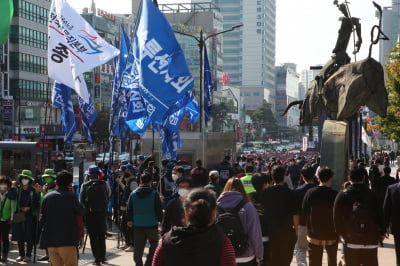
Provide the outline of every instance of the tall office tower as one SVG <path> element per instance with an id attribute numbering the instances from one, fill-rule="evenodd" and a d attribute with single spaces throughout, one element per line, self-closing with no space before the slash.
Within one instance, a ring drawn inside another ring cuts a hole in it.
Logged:
<path id="1" fill-rule="evenodd" d="M 4 112 L 7 105 L 7 113 L 2 112 L 1 120 L 4 126 L 1 132 L 0 139 L 16 139 L 37 140 L 41 131 L 39 126 L 44 124 L 46 108 L 46 103 L 51 97 L 51 87 L 48 83 L 47 68 L 47 44 L 48 40 L 47 29 L 48 16 L 51 2 L 50 0 L 20 0 L 14 2 L 14 14 L 7 44 L 0 46 L 1 81 L 2 107 Z"/>
<path id="2" fill-rule="evenodd" d="M 305 99 L 306 94 L 309 87 L 310 82 L 315 79 L 320 70 L 318 70 L 314 69 L 310 70 L 305 69 L 301 71 L 301 73 L 299 87 L 299 99 Z"/>
<path id="3" fill-rule="evenodd" d="M 283 126 L 292 127 L 297 126 L 299 123 L 298 119 L 300 115 L 299 109 L 295 107 L 291 108 L 285 117 L 280 116 L 284 111 L 288 105 L 290 103 L 299 99 L 299 75 L 296 71 L 296 65 L 292 63 L 286 63 L 276 68 L 276 119 L 279 125 Z"/>
<path id="4" fill-rule="evenodd" d="M 400 0 L 392 0 L 392 6 L 387 7 L 383 7 L 382 28 L 383 32 L 389 37 L 389 40 L 381 40 L 379 44 L 379 60 L 383 66 L 388 62 L 387 56 L 394 47 L 399 40 L 400 30 Z"/>
<path id="5" fill-rule="evenodd" d="M 273 105 L 274 96 L 272 92 L 275 85 L 275 37 L 276 31 L 275 27 L 276 17 L 276 0 L 259 0 L 253 1 L 233 0 L 212 0 L 219 8 L 223 18 L 223 28 L 228 29 L 237 24 L 243 24 L 244 26 L 232 32 L 224 34 L 223 39 L 223 71 L 229 73 L 230 84 L 241 87 L 258 89 L 265 88 L 271 92 L 267 95 L 262 96 Z M 200 0 L 192 0 L 192 2 L 200 2 Z"/>

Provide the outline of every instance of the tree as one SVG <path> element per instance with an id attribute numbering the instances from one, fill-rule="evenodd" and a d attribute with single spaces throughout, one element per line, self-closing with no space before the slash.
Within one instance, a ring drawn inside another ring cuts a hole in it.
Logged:
<path id="1" fill-rule="evenodd" d="M 212 131 L 217 132 L 223 131 L 224 128 L 233 128 L 230 126 L 233 126 L 232 123 L 233 122 L 230 115 L 229 116 L 230 110 L 230 106 L 223 102 L 222 102 L 218 104 L 214 104 L 211 110 L 210 115 L 212 119 Z"/>
<path id="2" fill-rule="evenodd" d="M 90 130 L 91 132 L 92 138 L 94 143 L 101 144 L 99 143 L 107 142 L 109 139 L 109 134 L 110 136 L 109 129 L 109 122 L 110 116 L 109 112 L 98 112 L 95 120 Z"/>
<path id="3" fill-rule="evenodd" d="M 380 127 L 380 132 L 388 139 L 398 142 L 400 141 L 400 80 L 400 43 L 397 42 L 394 49 L 391 52 L 389 56 L 389 62 L 385 66 L 386 73 L 387 75 L 386 84 L 389 94 L 389 104 L 387 110 L 387 116 L 384 118 L 378 116 L 377 123 Z"/>
<path id="4" fill-rule="evenodd" d="M 263 102 L 258 108 L 251 116 L 251 119 L 253 123 L 253 126 L 256 130 L 258 136 L 262 136 L 262 129 L 266 128 L 265 129 L 267 134 L 269 134 L 269 132 L 277 132 L 278 126 L 278 125 L 271 109 L 271 105 L 265 100 L 263 100 Z"/>

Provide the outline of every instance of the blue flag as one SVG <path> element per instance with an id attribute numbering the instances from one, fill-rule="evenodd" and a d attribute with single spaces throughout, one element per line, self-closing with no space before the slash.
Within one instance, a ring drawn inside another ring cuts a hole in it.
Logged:
<path id="1" fill-rule="evenodd" d="M 209 119 L 210 121 L 210 113 L 212 108 L 213 102 L 212 103 L 213 93 L 213 84 L 211 72 L 206 47 L 204 47 L 204 99 L 204 109 L 205 123 L 207 126 Z"/>
<path id="2" fill-rule="evenodd" d="M 176 158 L 178 154 L 178 150 L 181 146 L 181 142 L 180 137 L 178 132 L 173 132 L 164 127 L 161 127 L 160 132 L 162 151 L 166 158 L 166 159 L 171 160 L 176 159 Z"/>
<path id="3" fill-rule="evenodd" d="M 95 120 L 97 116 L 97 112 L 96 112 L 92 98 L 90 96 L 88 104 L 87 102 L 86 104 L 82 98 L 78 96 L 80 112 L 81 112 L 82 122 L 83 129 L 87 140 L 92 143 L 92 136 L 91 138 L 90 128 Z"/>
<path id="4" fill-rule="evenodd" d="M 179 132 L 179 129 L 182 122 L 185 114 L 189 114 L 191 123 L 196 123 L 198 116 L 198 106 L 194 96 L 190 90 L 180 99 L 176 102 L 174 106 L 170 108 L 166 115 L 164 119 L 163 126 L 164 127 L 173 132 Z"/>
<path id="5" fill-rule="evenodd" d="M 61 109 L 61 117 L 63 130 L 65 134 L 64 141 L 69 144 L 72 144 L 74 135 L 76 131 L 76 125 L 74 112 L 71 97 L 71 88 L 61 83 L 55 82 L 53 89 L 52 98 L 53 106 Z"/>
<path id="6" fill-rule="evenodd" d="M 199 117 L 199 107 L 198 103 L 194 97 L 192 97 L 191 101 L 188 102 L 185 108 L 185 114 L 186 112 L 189 116 L 189 119 L 190 123 L 195 124 L 197 121 Z"/>
<path id="7" fill-rule="evenodd" d="M 164 116 L 167 112 L 187 91 L 193 87 L 193 80 L 183 52 L 179 44 L 176 39 L 171 27 L 164 16 L 153 3 L 152 0 L 143 0 L 141 11 L 139 15 L 137 30 L 133 41 L 132 52 L 136 60 L 135 64 L 138 68 L 140 91 L 145 104 L 148 117 L 154 122 L 162 125 Z"/>
<path id="8" fill-rule="evenodd" d="M 120 87 L 122 86 L 121 82 L 123 77 L 123 73 L 127 63 L 129 47 L 130 43 L 129 38 L 126 34 L 122 27 L 120 29 L 120 55 L 115 58 L 114 62 L 115 68 L 113 82 L 112 100 L 111 105 L 110 118 L 110 122 L 109 129 L 112 136 L 119 136 L 123 141 L 129 133 L 129 129 L 125 123 L 129 101 L 130 96 L 128 92 Z"/>

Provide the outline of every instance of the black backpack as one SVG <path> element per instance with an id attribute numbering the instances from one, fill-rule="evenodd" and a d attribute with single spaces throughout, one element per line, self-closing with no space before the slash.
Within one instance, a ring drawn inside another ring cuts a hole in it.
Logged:
<path id="1" fill-rule="evenodd" d="M 108 198 L 106 184 L 104 181 L 92 181 L 88 186 L 87 190 L 86 191 L 86 196 L 85 207 L 88 212 L 105 212 L 107 209 L 107 202 Z"/>
<path id="2" fill-rule="evenodd" d="M 350 222 L 351 224 L 351 228 L 349 231 L 349 235 L 354 239 L 362 240 L 373 234 L 378 235 L 378 226 L 374 218 L 371 214 L 371 212 L 365 201 L 355 200 L 352 206 L 352 213 Z"/>
<path id="3" fill-rule="evenodd" d="M 219 214 L 216 220 L 216 224 L 222 229 L 224 233 L 230 240 L 234 248 L 236 256 L 243 254 L 247 250 L 248 246 L 248 237 L 241 222 L 240 217 L 238 213 L 241 209 L 247 202 L 243 199 L 237 206 L 232 209 L 225 209 L 218 207 Z"/>

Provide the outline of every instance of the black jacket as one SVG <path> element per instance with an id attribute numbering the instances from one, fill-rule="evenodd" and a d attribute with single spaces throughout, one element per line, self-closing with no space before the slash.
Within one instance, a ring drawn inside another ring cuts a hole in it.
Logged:
<path id="1" fill-rule="evenodd" d="M 212 227 L 202 228 L 197 228 L 193 226 L 181 227 L 174 227 L 165 237 L 163 241 L 163 246 L 165 253 L 165 266 L 178 266 L 182 265 L 185 266 L 189 265 L 194 266 L 218 266 L 222 250 L 223 241 L 225 236 L 221 229 L 215 225 L 210 226 Z"/>
<path id="2" fill-rule="evenodd" d="M 387 188 L 387 191 L 385 199 L 383 204 L 384 218 L 384 222 L 385 228 L 389 228 L 390 226 L 390 230 L 393 235 L 397 235 L 400 234 L 400 211 L 399 213 L 400 207 L 400 183 L 395 184 L 391 185 Z"/>
<path id="3" fill-rule="evenodd" d="M 376 245 L 379 241 L 379 237 L 385 233 L 383 219 L 382 207 L 379 205 L 378 200 L 375 194 L 363 184 L 350 184 L 346 190 L 339 192 L 335 200 L 334 205 L 333 212 L 335 229 L 338 234 L 342 236 L 347 243 L 369 245 Z M 376 232 L 370 231 L 361 237 L 354 237 L 350 219 L 353 215 L 353 203 L 357 201 L 364 202 L 368 209 L 371 218 L 377 227 Z"/>
<path id="4" fill-rule="evenodd" d="M 168 203 L 165 210 L 163 217 L 161 235 L 162 235 L 168 232 L 172 227 L 173 226 L 183 226 L 184 212 L 183 204 L 182 203 L 179 197 L 176 197 L 171 200 Z"/>
<path id="5" fill-rule="evenodd" d="M 389 186 L 396 183 L 395 178 L 392 177 L 388 175 L 383 175 L 385 176 L 380 177 L 377 182 L 376 191 L 374 191 L 376 194 L 379 200 L 379 203 L 382 207 L 386 193 L 386 191 L 388 187 Z"/>
<path id="6" fill-rule="evenodd" d="M 48 193 L 44 197 L 41 209 L 41 215 L 40 224 L 42 227 L 41 229 L 40 248 L 69 246 L 77 246 L 79 243 L 79 231 L 77 217 L 83 215 L 83 208 L 79 202 L 75 194 L 64 188 L 60 188 Z"/>
<path id="7" fill-rule="evenodd" d="M 302 208 L 307 226 L 308 230 L 308 236 L 318 239 L 323 240 L 334 240 L 338 239 L 338 235 L 335 231 L 333 220 L 333 205 L 338 192 L 328 187 L 324 186 L 318 186 L 308 190 L 304 197 Z"/>

